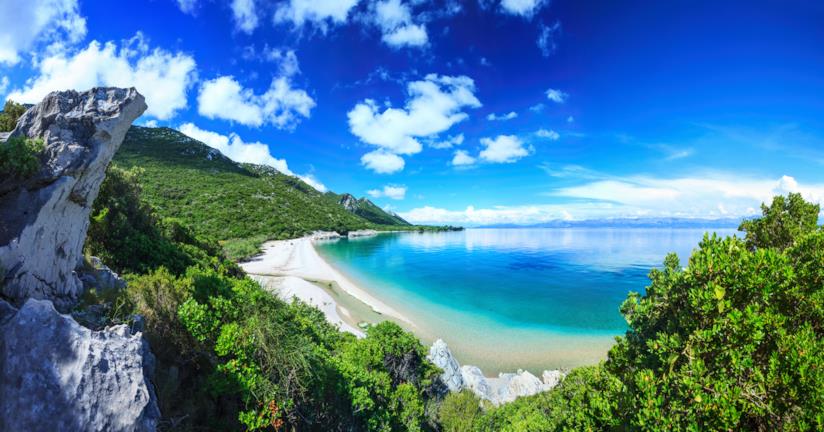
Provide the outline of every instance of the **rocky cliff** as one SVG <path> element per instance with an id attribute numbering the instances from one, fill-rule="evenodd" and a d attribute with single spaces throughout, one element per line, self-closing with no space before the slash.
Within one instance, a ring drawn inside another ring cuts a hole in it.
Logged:
<path id="1" fill-rule="evenodd" d="M 98 88 L 83 92 L 68 91 L 52 93 L 22 116 L 11 135 L 44 140 L 44 150 L 38 154 L 40 165 L 36 173 L 25 178 L 0 178 L 0 313 L 0 430 L 154 431 L 161 416 L 150 380 L 155 360 L 139 332 L 132 332 L 124 325 L 93 331 L 80 325 L 70 315 L 61 315 L 55 308 L 66 311 L 74 306 L 84 287 L 75 270 L 83 260 L 82 250 L 89 222 L 89 215 L 108 166 L 131 124 L 147 108 L 143 98 L 135 89 Z M 87 289 L 122 288 L 122 281 L 99 261 L 86 271 Z"/>
<path id="2" fill-rule="evenodd" d="M 74 271 L 83 258 L 82 249 L 89 222 L 89 214 L 108 165 L 134 119 L 140 116 L 147 107 L 142 96 L 135 89 L 98 88 L 83 92 L 68 91 L 51 93 L 39 104 L 28 110 L 19 120 L 11 135 L 42 139 L 46 147 L 40 156 L 42 166 L 35 175 L 25 179 L 0 179 L 0 266 L 4 271 L 1 295 L 19 306 L 28 298 L 51 299 L 59 310 L 67 310 L 78 298 L 83 286 Z"/>

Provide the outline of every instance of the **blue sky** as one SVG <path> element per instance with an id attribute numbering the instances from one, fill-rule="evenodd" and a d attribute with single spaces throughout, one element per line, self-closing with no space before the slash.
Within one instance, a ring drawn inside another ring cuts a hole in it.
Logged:
<path id="1" fill-rule="evenodd" d="M 135 85 L 147 98 L 149 109 L 138 123 L 176 128 L 215 147 L 238 161 L 264 163 L 303 178 L 318 188 L 364 196 L 416 222 L 476 224 L 537 222 L 554 219 L 670 216 L 718 218 L 748 216 L 775 193 L 798 191 L 815 202 L 824 199 L 824 6 L 815 1 L 679 1 L 657 2 L 624 1 L 448 0 L 166 0 L 117 2 L 72 0 L 11 0 L 0 3 L 0 97 L 34 103 L 49 91 L 103 85 Z"/>

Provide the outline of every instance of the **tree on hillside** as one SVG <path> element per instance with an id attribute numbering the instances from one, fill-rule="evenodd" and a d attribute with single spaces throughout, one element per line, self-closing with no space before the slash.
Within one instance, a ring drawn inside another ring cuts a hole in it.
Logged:
<path id="1" fill-rule="evenodd" d="M 23 105 L 10 100 L 5 103 L 4 110 L 0 113 L 0 132 L 8 132 L 13 130 L 19 117 L 26 111 L 26 107 Z"/>

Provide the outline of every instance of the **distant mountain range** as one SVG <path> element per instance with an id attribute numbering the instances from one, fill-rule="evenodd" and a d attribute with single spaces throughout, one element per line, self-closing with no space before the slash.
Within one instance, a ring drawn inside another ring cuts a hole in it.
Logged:
<path id="1" fill-rule="evenodd" d="M 695 218 L 617 218 L 611 219 L 571 220 L 557 220 L 533 224 L 498 224 L 484 225 L 476 228 L 558 228 L 589 227 L 596 228 L 600 227 L 623 228 L 655 228 L 659 227 L 674 228 L 738 228 L 743 218 L 735 218 L 705 219 Z"/>
<path id="2" fill-rule="evenodd" d="M 333 197 L 342 206 L 348 211 L 371 222 L 382 225 L 399 225 L 403 226 L 411 224 L 395 213 L 384 210 L 379 207 L 366 198 L 362 198 L 358 199 L 352 195 L 348 193 L 338 195 L 332 192 L 327 192 L 327 195 Z"/>

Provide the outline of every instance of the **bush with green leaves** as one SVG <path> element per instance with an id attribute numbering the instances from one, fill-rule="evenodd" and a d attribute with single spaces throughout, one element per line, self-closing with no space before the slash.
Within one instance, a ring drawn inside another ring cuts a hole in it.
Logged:
<path id="1" fill-rule="evenodd" d="M 0 112 L 0 132 L 9 132 L 14 129 L 19 118 L 26 111 L 26 107 L 20 104 L 10 100 L 7 100 L 5 104 L 2 112 Z"/>
<path id="2" fill-rule="evenodd" d="M 632 294 L 621 308 L 631 328 L 610 352 L 606 368 L 627 386 L 620 410 L 625 416 L 624 425 L 632 429 L 651 430 L 772 430 L 795 431 L 824 429 L 824 249 L 824 232 L 816 225 L 819 207 L 805 203 L 800 195 L 792 194 L 787 198 L 777 197 L 769 207 L 763 206 L 763 217 L 742 224 L 747 239 L 706 236 L 692 255 L 686 268 L 681 268 L 675 255 L 667 256 L 663 270 L 652 270 L 645 295 Z"/>
<path id="3" fill-rule="evenodd" d="M 20 179 L 24 179 L 31 176 L 37 172 L 40 167 L 40 163 L 39 156 L 44 148 L 44 142 L 40 139 L 31 139 L 20 136 L 10 137 L 5 143 L 0 142 L 0 178 L 4 179 L 9 178 Z"/>

